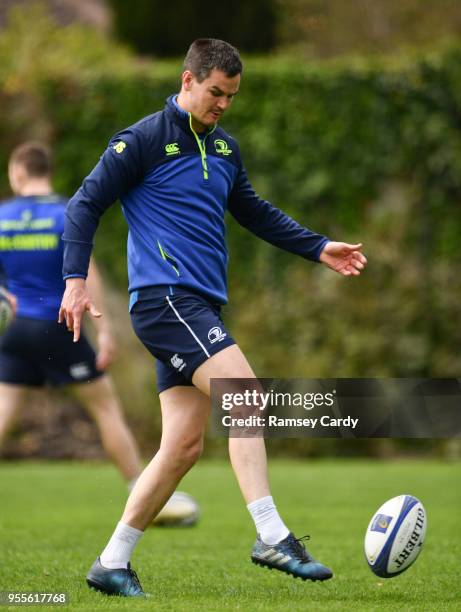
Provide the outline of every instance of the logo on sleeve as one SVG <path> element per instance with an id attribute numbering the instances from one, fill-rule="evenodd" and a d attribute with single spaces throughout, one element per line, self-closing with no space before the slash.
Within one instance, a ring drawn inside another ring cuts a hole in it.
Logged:
<path id="1" fill-rule="evenodd" d="M 228 148 L 228 143 L 225 141 L 221 139 L 217 139 L 214 141 L 216 152 L 225 156 L 232 154 L 232 150 Z"/>
<path id="2" fill-rule="evenodd" d="M 126 144 L 124 141 L 120 141 L 115 144 L 114 144 L 112 148 L 116 151 L 117 154 L 121 154 L 125 149 L 127 145 Z"/>
<path id="3" fill-rule="evenodd" d="M 180 153 L 180 149 L 178 143 L 174 142 L 175 143 L 170 143 L 165 145 L 165 151 L 167 156 L 176 155 Z"/>

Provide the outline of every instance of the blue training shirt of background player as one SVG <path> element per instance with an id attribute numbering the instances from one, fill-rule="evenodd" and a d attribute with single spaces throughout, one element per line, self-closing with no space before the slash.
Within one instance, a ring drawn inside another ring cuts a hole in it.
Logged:
<path id="1" fill-rule="evenodd" d="M 18 298 L 17 317 L 57 321 L 58 313 L 64 289 L 61 272 L 63 257 L 63 244 L 61 238 L 64 226 L 65 208 L 67 201 L 55 195 L 47 196 L 20 196 L 0 204 L 0 284 L 5 284 L 8 290 Z"/>
<path id="2" fill-rule="evenodd" d="M 159 285 L 178 285 L 203 294 L 211 300 L 223 304 L 227 302 L 227 271 L 228 255 L 225 240 L 224 214 L 227 208 L 238 222 L 263 239 L 279 247 L 316 262 L 328 239 L 301 226 L 288 216 L 257 195 L 249 183 L 241 158 L 238 143 L 220 127 L 216 126 L 199 135 L 192 128 L 191 115 L 176 104 L 176 96 L 169 96 L 164 110 L 148 116 L 113 137 L 99 162 L 68 204 L 64 238 L 64 277 L 86 277 L 94 234 L 102 213 L 119 197 L 129 227 L 128 246 L 128 262 L 130 306 L 136 302 L 138 289 Z"/>

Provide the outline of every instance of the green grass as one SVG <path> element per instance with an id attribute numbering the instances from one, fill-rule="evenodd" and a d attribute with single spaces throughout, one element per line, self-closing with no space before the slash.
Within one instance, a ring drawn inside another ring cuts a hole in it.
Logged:
<path id="1" fill-rule="evenodd" d="M 202 462 L 190 473 L 181 487 L 197 496 L 202 508 L 202 520 L 196 528 L 180 530 L 148 529 L 135 553 L 134 564 L 151 599 L 138 601 L 107 597 L 88 590 L 84 581 L 85 572 L 104 545 L 120 515 L 125 497 L 124 485 L 112 467 L 99 464 L 61 463 L 4 463 L 0 465 L 0 590 L 69 592 L 72 610 L 208 610 L 286 610 L 423 611 L 460 610 L 461 584 L 459 577 L 460 551 L 461 465 L 421 461 L 349 461 L 303 462 L 272 460 L 271 477 L 274 497 L 285 520 L 298 536 L 311 533 L 309 547 L 313 554 L 334 569 L 336 577 L 325 583 L 304 583 L 277 572 L 256 567 L 248 559 L 254 539 L 254 529 L 226 462 Z M 363 553 L 364 531 L 372 514 L 383 501 L 400 493 L 410 493 L 421 498 L 428 512 L 428 538 L 420 557 L 407 572 L 391 580 L 378 579 L 367 569 Z M 60 609 L 42 606 L 37 609 Z"/>

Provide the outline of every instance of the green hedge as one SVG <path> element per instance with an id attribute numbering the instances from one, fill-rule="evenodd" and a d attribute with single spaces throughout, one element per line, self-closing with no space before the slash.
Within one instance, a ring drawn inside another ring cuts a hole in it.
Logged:
<path id="1" fill-rule="evenodd" d="M 222 125 L 239 140 L 250 177 L 260 193 L 299 221 L 335 239 L 364 242 L 370 265 L 361 279 L 343 279 L 324 269 L 265 245 L 229 221 L 231 303 L 226 312 L 231 329 L 260 376 L 458 376 L 461 368 L 459 310 L 461 283 L 457 269 L 460 260 L 459 239 L 461 232 L 461 47 L 452 46 L 429 55 L 368 61 L 353 59 L 307 66 L 291 58 L 271 57 L 247 60 L 240 92 Z M 160 63 L 135 61 L 125 51 L 98 40 L 98 53 L 88 53 L 85 35 L 72 30 L 72 52 L 68 52 L 69 37 L 63 36 L 36 63 L 0 62 L 0 116 L 1 160 L 4 167 L 11 145 L 31 135 L 46 137 L 56 146 L 57 188 L 71 195 L 97 160 L 112 133 L 163 106 L 166 96 L 178 89 L 181 62 Z M 126 286 L 124 242 L 127 231 L 117 204 L 107 214 L 97 235 L 96 254 L 112 280 L 120 289 Z M 18 53 L 17 34 L 15 47 L 0 43 L 0 61 Z M 7 195 L 6 178 L 2 176 L 1 191 Z M 11 27 L 22 28 L 20 18 Z"/>
<path id="2" fill-rule="evenodd" d="M 363 241 L 371 264 L 363 279 L 347 281 L 272 248 L 255 239 L 231 221 L 229 227 L 232 308 L 229 315 L 243 333 L 240 341 L 251 351 L 262 342 L 271 349 L 256 357 L 258 367 L 266 373 L 329 374 L 339 354 L 344 360 L 333 367 L 343 375 L 399 374 L 450 375 L 459 372 L 457 309 L 460 288 L 453 261 L 459 259 L 461 168 L 461 134 L 459 128 L 461 80 L 461 50 L 452 48 L 439 56 L 420 59 L 402 66 L 354 65 L 297 66 L 290 62 L 247 61 L 241 92 L 223 125 L 239 139 L 251 179 L 259 192 L 302 222 L 334 238 Z M 167 95 L 178 88 L 178 66 L 145 65 L 123 75 L 112 69 L 80 81 L 77 74 L 50 74 L 39 83 L 38 93 L 57 152 L 59 190 L 72 193 L 97 160 L 111 134 L 144 115 L 161 108 Z M 117 205 L 110 212 L 97 239 L 97 249 L 113 279 L 122 287 L 125 283 L 124 249 L 113 250 L 114 241 L 122 246 L 126 230 Z"/>

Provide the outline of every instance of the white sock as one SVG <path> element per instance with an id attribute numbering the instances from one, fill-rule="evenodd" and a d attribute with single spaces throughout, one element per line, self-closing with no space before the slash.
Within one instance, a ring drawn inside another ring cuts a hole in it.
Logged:
<path id="1" fill-rule="evenodd" d="M 272 496 L 266 496 L 248 504 L 247 507 L 255 523 L 256 529 L 262 540 L 265 544 L 272 545 L 277 544 L 288 536 L 290 532 L 281 519 L 274 503 Z"/>
<path id="2" fill-rule="evenodd" d="M 137 543 L 143 534 L 143 532 L 119 521 L 115 530 L 106 547 L 100 557 L 101 564 L 105 567 L 111 569 L 126 568 L 132 553 Z"/>

